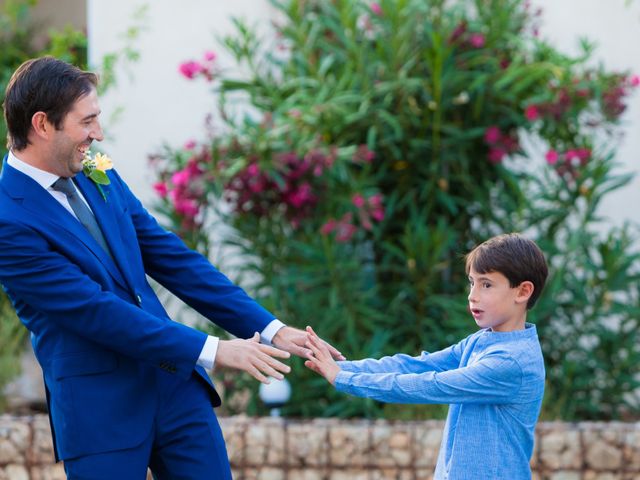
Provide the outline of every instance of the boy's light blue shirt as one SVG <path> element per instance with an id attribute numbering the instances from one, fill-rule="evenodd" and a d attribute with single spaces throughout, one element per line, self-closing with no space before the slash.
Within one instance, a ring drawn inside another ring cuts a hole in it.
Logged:
<path id="1" fill-rule="evenodd" d="M 542 354 L 535 326 L 527 323 L 524 330 L 509 332 L 495 332 L 487 329 L 476 332 L 455 345 L 435 353 L 423 352 L 418 358 L 400 354 L 378 360 L 371 359 L 339 362 L 341 369 L 334 384 L 339 391 L 384 402 L 407 403 L 451 403 L 449 410 L 435 472 L 434 480 L 523 480 L 531 478 L 530 461 L 533 448 L 534 432 L 543 397 L 545 372 Z"/>

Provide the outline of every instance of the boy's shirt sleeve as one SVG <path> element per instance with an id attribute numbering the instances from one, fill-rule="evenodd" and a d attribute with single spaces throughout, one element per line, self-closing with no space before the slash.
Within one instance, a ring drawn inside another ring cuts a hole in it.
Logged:
<path id="1" fill-rule="evenodd" d="M 464 340 L 445 349 L 432 353 L 424 352 L 419 356 L 411 356 L 404 354 L 398 354 L 377 359 L 367 359 L 352 361 L 342 361 L 338 363 L 342 371 L 358 373 L 399 373 L 403 374 L 416 373 L 421 373 L 429 371 L 441 372 L 454 369 L 459 367 L 462 355 L 467 339 Z"/>
<path id="2" fill-rule="evenodd" d="M 371 398 L 384 402 L 394 403 L 417 403 L 492 404 L 511 403 L 522 386 L 523 373 L 519 364 L 510 356 L 500 351 L 485 356 L 472 365 L 445 371 L 428 371 L 421 373 L 356 373 L 342 370 L 336 377 L 335 384 L 337 390 L 357 396 Z"/>

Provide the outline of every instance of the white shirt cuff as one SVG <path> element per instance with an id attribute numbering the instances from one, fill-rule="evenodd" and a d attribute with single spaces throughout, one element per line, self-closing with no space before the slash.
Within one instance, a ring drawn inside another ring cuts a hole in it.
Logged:
<path id="1" fill-rule="evenodd" d="M 261 343 L 272 347 L 272 339 L 280 329 L 286 326 L 284 323 L 277 319 L 272 320 L 260 334 L 261 339 Z"/>
<path id="2" fill-rule="evenodd" d="M 196 364 L 208 370 L 212 370 L 214 366 L 218 347 L 219 343 L 219 338 L 212 336 L 208 336 Z"/>
<path id="3" fill-rule="evenodd" d="M 219 338 L 214 336 L 208 336 L 202 350 L 196 363 L 204 368 L 211 371 L 214 367 L 219 343 Z M 282 328 L 286 326 L 285 324 L 277 319 L 272 320 L 260 334 L 261 339 L 261 343 L 271 346 L 271 342 L 276 333 Z"/>

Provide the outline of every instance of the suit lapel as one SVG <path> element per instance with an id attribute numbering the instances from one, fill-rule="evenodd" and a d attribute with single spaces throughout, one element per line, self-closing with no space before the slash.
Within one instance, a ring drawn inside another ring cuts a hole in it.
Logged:
<path id="1" fill-rule="evenodd" d="M 131 291 L 135 291 L 130 280 L 131 276 L 129 271 L 128 264 L 123 247 L 124 243 L 120 234 L 120 228 L 117 222 L 113 208 L 109 201 L 109 187 L 102 187 L 106 197 L 106 201 L 101 195 L 96 185 L 89 179 L 80 173 L 74 180 L 77 185 L 90 206 L 108 244 L 114 259 Z"/>
<path id="2" fill-rule="evenodd" d="M 129 288 L 125 279 L 108 254 L 95 240 L 84 226 L 68 211 L 35 181 L 28 176 L 16 170 L 5 162 L 3 166 L 1 183 L 9 195 L 26 209 L 32 217 L 36 217 L 42 223 L 50 226 L 53 232 L 57 228 L 65 229 L 85 245 L 100 261 L 118 283 L 125 288 Z M 97 219 L 103 230 L 107 228 Z M 110 245 L 109 237 L 105 231 L 105 237 Z"/>

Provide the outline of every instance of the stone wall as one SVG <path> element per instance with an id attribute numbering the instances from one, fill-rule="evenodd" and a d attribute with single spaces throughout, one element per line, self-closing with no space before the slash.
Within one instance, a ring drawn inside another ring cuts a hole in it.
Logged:
<path id="1" fill-rule="evenodd" d="M 444 424 L 438 421 L 406 422 L 323 419 L 304 421 L 275 418 L 251 418 L 240 416 L 220 418 L 236 480 L 431 480 Z M 640 480 L 640 423 L 558 423 L 539 423 L 536 435 L 536 445 L 532 461 L 534 480 Z M 54 464 L 47 416 L 42 415 L 20 417 L 0 416 L 0 480 L 64 480 L 63 466 Z"/>

